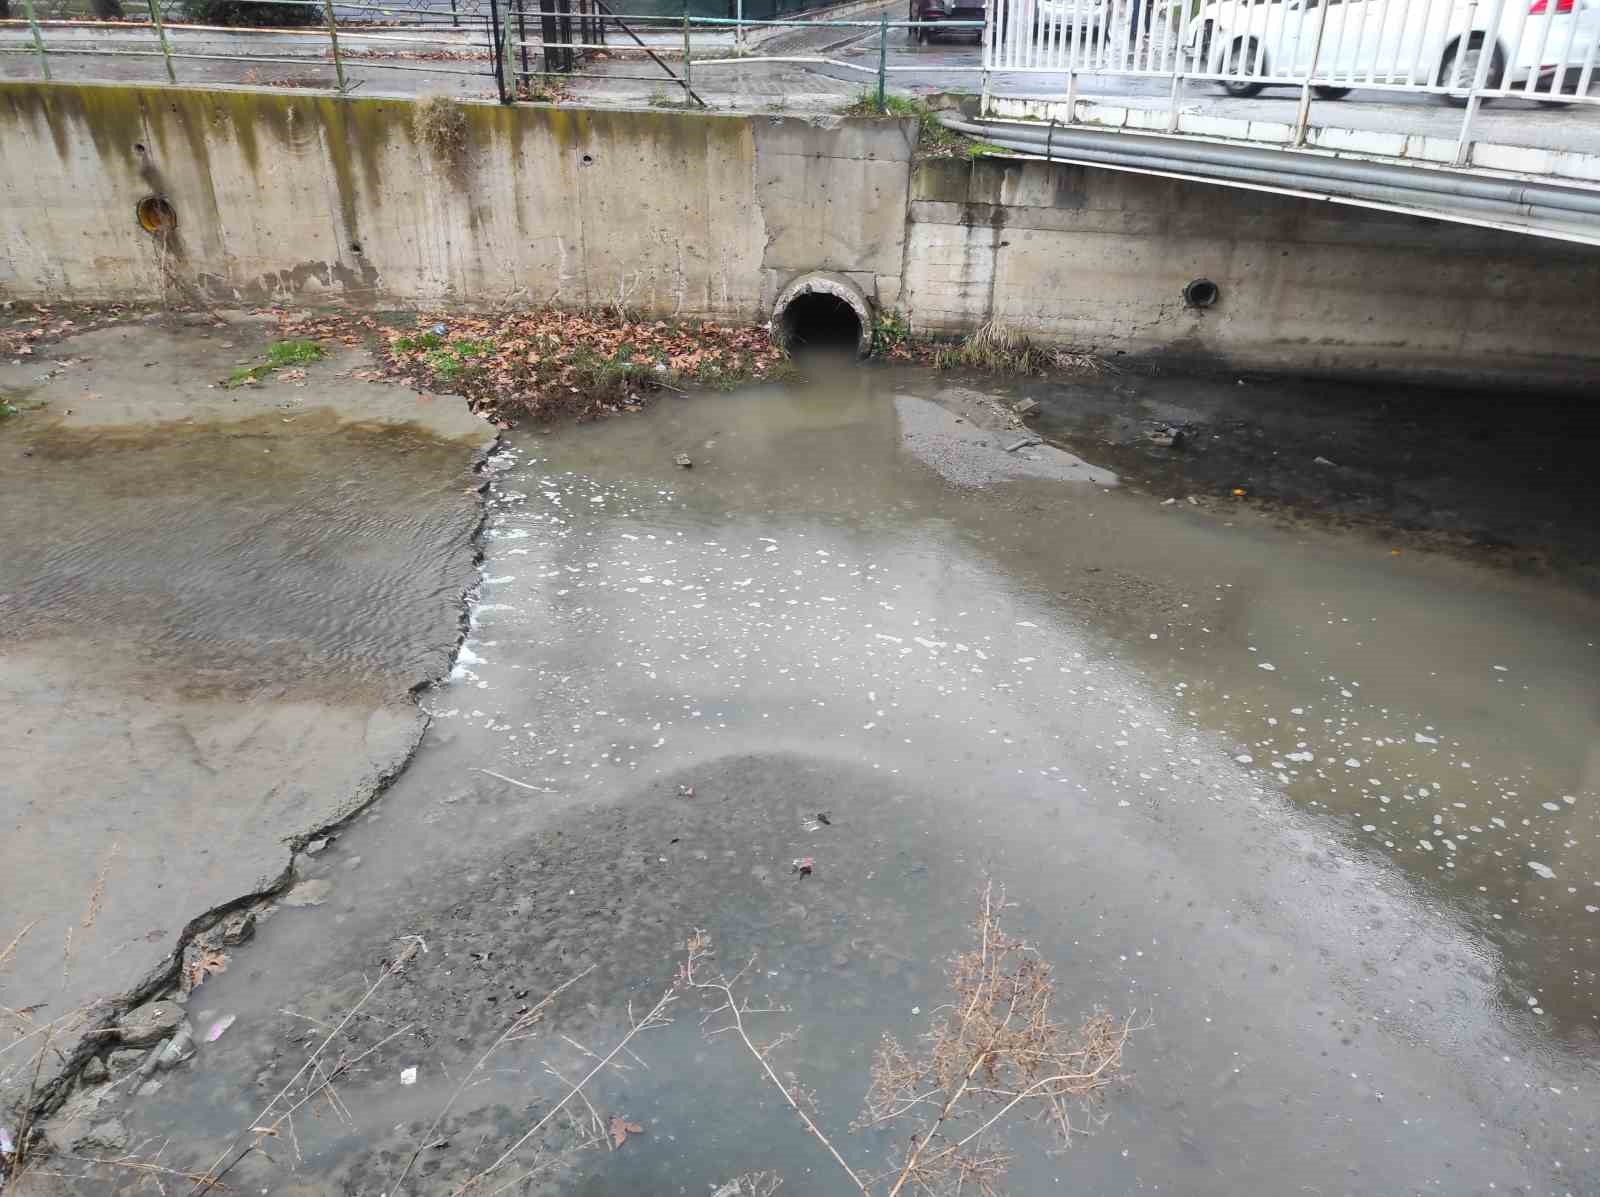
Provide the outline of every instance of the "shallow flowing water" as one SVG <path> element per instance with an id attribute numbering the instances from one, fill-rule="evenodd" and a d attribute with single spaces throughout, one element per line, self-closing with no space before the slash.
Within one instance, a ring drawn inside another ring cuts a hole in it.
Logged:
<path id="1" fill-rule="evenodd" d="M 753 996 L 773 998 L 766 1037 L 798 1030 L 773 1060 L 816 1092 L 823 1126 L 867 1170 L 896 1145 L 890 1130 L 848 1134 L 881 1032 L 914 1040 L 942 1001 L 942 961 L 966 944 L 975 893 L 986 875 L 1006 884 L 1014 922 L 1058 968 L 1060 1011 L 1106 1008 L 1140 1023 L 1103 1124 L 1062 1157 L 1044 1157 L 1019 1133 L 1013 1192 L 1584 1193 L 1600 1187 L 1594 1083 L 1600 917 L 1594 603 L 1466 564 L 1149 499 L 1093 464 L 951 413 L 952 385 L 920 372 L 862 371 L 791 387 L 669 400 L 642 414 L 543 435 L 517 431 L 496 458 L 481 591 L 454 675 L 424 698 L 434 721 L 410 769 L 379 803 L 302 870 L 333 887 L 320 909 L 282 909 L 191 1002 L 199 1027 L 230 1013 L 237 1023 L 136 1111 L 142 1136 L 185 1128 L 187 1162 L 209 1163 L 375 979 L 402 935 L 422 935 L 430 950 L 362 1008 L 361 1043 L 402 1035 L 353 1067 L 338 1092 L 297 1114 L 295 1139 L 239 1173 L 267 1191 L 306 1178 L 384 1193 L 458 1084 L 469 1083 L 404 1188 L 434 1193 L 482 1168 L 593 1063 L 576 1044 L 600 1051 L 671 983 L 688 932 L 706 928 L 730 972 L 753 956 Z M 575 1192 L 704 1192 L 751 1168 L 781 1170 L 789 1193 L 842 1193 L 846 1186 L 731 1040 L 704 1038 L 699 1002 L 681 997 L 671 1025 L 639 1036 L 629 1071 L 597 1079 L 590 1100 L 646 1127 L 619 1151 L 579 1154 L 551 1183 Z M 589 965 L 536 1038 L 507 1046 L 470 1079 L 468 1070 L 519 1009 Z"/>

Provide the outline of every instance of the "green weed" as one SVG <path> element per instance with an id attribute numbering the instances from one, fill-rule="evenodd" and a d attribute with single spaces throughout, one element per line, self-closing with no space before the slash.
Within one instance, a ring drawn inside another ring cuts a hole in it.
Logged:
<path id="1" fill-rule="evenodd" d="M 463 339 L 458 341 L 444 342 L 434 334 L 428 333 L 423 337 L 431 337 L 438 346 L 425 353 L 423 360 L 439 379 L 448 382 L 455 381 L 472 365 L 475 359 L 491 353 L 495 347 L 492 342 L 485 340 Z"/>
<path id="2" fill-rule="evenodd" d="M 327 354 L 324 349 L 316 340 L 291 340 L 273 342 L 267 349 L 264 362 L 236 368 L 222 384 L 229 390 L 261 382 L 278 369 L 303 365 L 320 360 Z"/>
<path id="3" fill-rule="evenodd" d="M 909 325 L 899 313 L 891 311 L 880 311 L 875 318 L 872 331 L 871 353 L 875 356 L 887 355 L 904 344 L 910 335 Z"/>
<path id="4" fill-rule="evenodd" d="M 228 389 L 233 389 L 258 382 L 271 373 L 271 367 L 264 364 L 237 368 L 229 375 L 224 384 Z"/>
<path id="5" fill-rule="evenodd" d="M 318 342 L 310 340 L 285 340 L 272 343 L 269 347 L 266 356 L 268 369 L 275 369 L 306 364 L 320 360 L 325 356 L 325 350 Z"/>
<path id="6" fill-rule="evenodd" d="M 400 351 L 431 350 L 438 349 L 445 343 L 443 337 L 433 331 L 428 331 L 412 336 L 403 336 L 396 339 L 393 343 L 395 349 Z"/>
<path id="7" fill-rule="evenodd" d="M 916 98 L 892 94 L 885 94 L 883 109 L 879 108 L 876 89 L 870 88 L 863 91 L 851 102 L 840 110 L 842 115 L 893 118 L 915 118 L 918 123 L 918 152 L 928 156 L 977 156 L 968 147 L 974 144 L 968 138 L 945 127 L 938 119 L 938 112 L 924 101 Z"/>

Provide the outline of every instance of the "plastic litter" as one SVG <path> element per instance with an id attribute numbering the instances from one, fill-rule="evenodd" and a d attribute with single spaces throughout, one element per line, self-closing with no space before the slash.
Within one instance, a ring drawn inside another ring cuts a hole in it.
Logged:
<path id="1" fill-rule="evenodd" d="M 236 1021 L 237 1015 L 230 1014 L 213 1022 L 206 1032 L 205 1041 L 209 1043 L 217 1041 Z"/>
<path id="2" fill-rule="evenodd" d="M 412 1066 L 402 1070 L 400 1077 L 402 1085 L 408 1086 L 416 1083 L 418 1071 L 417 1066 Z"/>

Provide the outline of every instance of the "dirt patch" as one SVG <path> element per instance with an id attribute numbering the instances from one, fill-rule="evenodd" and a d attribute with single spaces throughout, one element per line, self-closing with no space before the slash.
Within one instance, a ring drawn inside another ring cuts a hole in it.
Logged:
<path id="1" fill-rule="evenodd" d="M 804 1028 L 796 1047 L 778 1053 L 780 1065 L 814 1084 L 817 1060 L 842 1065 L 844 1084 L 825 1094 L 834 1126 L 856 1114 L 868 1082 L 866 1062 L 881 1029 L 861 1017 L 883 1006 L 906 1011 L 942 986 L 942 961 L 962 946 L 974 892 L 931 887 L 927 860 L 961 850 L 937 836 L 903 846 L 908 809 L 893 780 L 869 770 L 785 756 L 733 757 L 651 781 L 620 803 L 572 809 L 495 860 L 441 872 L 413 900 L 384 911 L 344 911 L 338 941 L 310 945 L 328 982 L 259 1025 L 235 1028 L 194 1068 L 136 1110 L 137 1126 L 193 1125 L 197 1133 L 172 1156 L 176 1166 L 206 1167 L 227 1140 L 214 1111 L 246 1116 L 292 1079 L 306 1057 L 411 943 L 427 943 L 368 1000 L 328 1050 L 328 1059 L 353 1061 L 337 1088 L 372 1133 L 351 1137 L 327 1121 L 299 1123 L 300 1142 L 316 1156 L 300 1177 L 345 1192 L 394 1178 L 418 1144 L 433 1142 L 412 1173 L 417 1192 L 445 1192 L 491 1161 L 563 1092 L 555 1073 L 577 1077 L 588 1065 L 576 1043 L 600 1052 L 652 1004 L 673 981 L 688 935 L 705 927 L 731 972 L 755 952 L 754 994 L 791 1010 L 766 1020 L 764 1035 Z M 539 1146 L 582 1171 L 658 1178 L 666 1142 L 683 1127 L 685 1085 L 773 1158 L 825 1166 L 782 1112 L 750 1103 L 763 1090 L 759 1073 L 730 1046 L 702 1041 L 700 999 L 686 996 L 673 1010 L 674 1025 L 634 1043 L 642 1064 L 599 1077 L 589 1095 L 600 1112 L 624 1111 L 648 1132 L 629 1157 L 571 1151 L 581 1140 L 566 1123 L 523 1153 L 530 1162 Z M 428 1138 L 434 1118 L 484 1049 L 553 988 L 581 974 L 533 1035 L 498 1052 L 486 1073 Z M 493 814 L 506 787 L 491 781 L 440 796 L 440 825 Z M 283 1166 L 252 1157 L 228 1179 L 245 1185 L 282 1183 Z M 348 864 L 337 847 L 305 866 L 336 879 Z M 880 1135 L 846 1145 L 857 1157 L 884 1149 Z M 727 1050 L 727 1058 L 708 1068 L 696 1055 Z M 802 877 L 796 858 L 812 859 L 815 870 Z M 320 917 L 284 911 L 277 920 Z"/>
<path id="2" fill-rule="evenodd" d="M 1040 408 L 1025 421 L 1028 431 L 1116 472 L 1127 484 L 1179 504 L 1201 506 L 1228 518 L 1264 516 L 1283 525 L 1355 530 L 1378 539 L 1394 551 L 1436 550 L 1523 573 L 1556 575 L 1590 592 L 1600 589 L 1600 533 L 1590 515 L 1590 480 L 1600 438 L 1584 405 L 1559 396 L 1521 395 L 1512 413 L 1503 395 L 1387 385 L 1379 388 L 1305 379 L 1258 377 L 1171 377 L 1130 368 L 1115 372 L 981 385 L 1006 407 L 1031 397 Z"/>

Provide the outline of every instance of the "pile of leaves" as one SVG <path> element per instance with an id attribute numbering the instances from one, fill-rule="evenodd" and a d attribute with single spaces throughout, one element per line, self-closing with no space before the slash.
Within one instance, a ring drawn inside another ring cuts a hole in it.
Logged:
<path id="1" fill-rule="evenodd" d="M 144 309 L 137 305 L 113 304 L 94 305 L 66 304 L 48 306 L 11 300 L 0 311 L 0 358 L 17 359 L 32 356 L 38 347 L 133 316 L 143 315 Z"/>
<path id="2" fill-rule="evenodd" d="M 609 412 L 639 409 L 653 392 L 695 386 L 722 388 L 785 376 L 789 359 L 764 327 L 729 326 L 707 321 L 667 320 L 639 321 L 608 312 L 574 312 L 547 308 L 487 316 L 446 315 L 418 316 L 415 329 L 384 329 L 387 375 L 432 390 L 462 393 L 477 410 L 502 422 L 528 416 L 546 419 L 567 414 L 589 419 Z"/>

